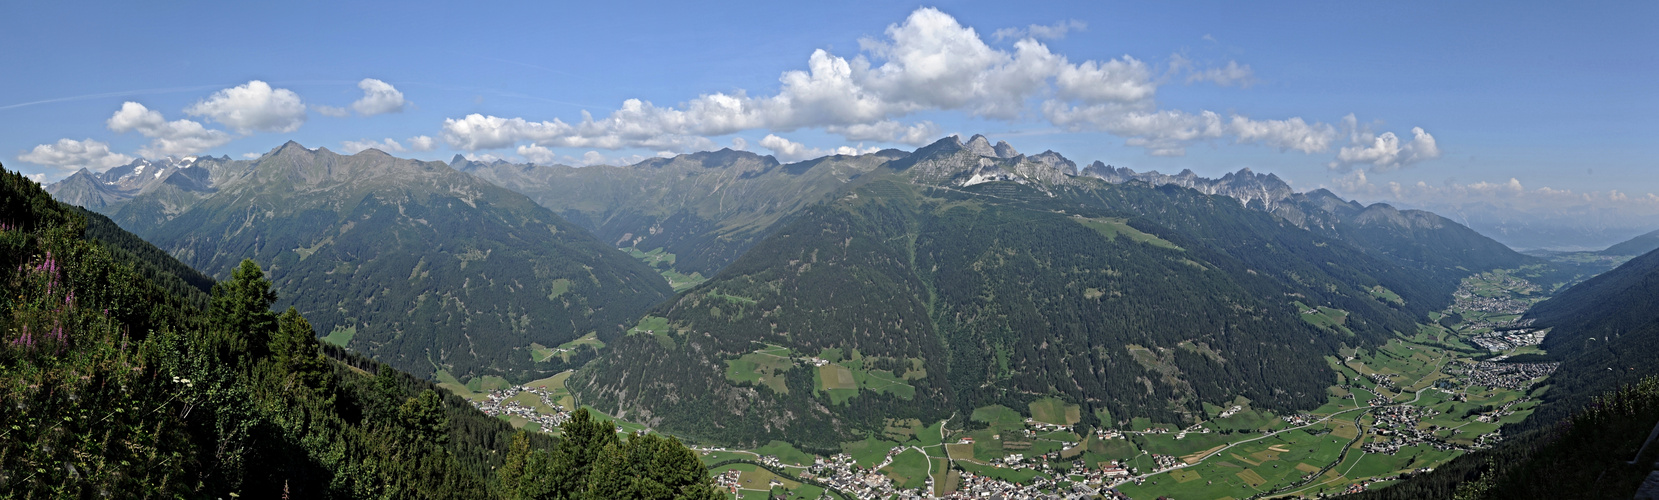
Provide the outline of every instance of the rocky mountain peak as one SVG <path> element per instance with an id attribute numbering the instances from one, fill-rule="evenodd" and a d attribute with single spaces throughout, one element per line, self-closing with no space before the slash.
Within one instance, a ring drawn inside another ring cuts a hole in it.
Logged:
<path id="1" fill-rule="evenodd" d="M 970 140 L 963 144 L 964 148 L 980 156 L 995 157 L 1000 157 L 997 151 L 983 135 L 975 134 Z"/>
<path id="2" fill-rule="evenodd" d="M 1019 153 L 1010 145 L 1005 141 L 998 141 L 993 148 L 997 157 L 1007 159 L 1019 156 Z"/>

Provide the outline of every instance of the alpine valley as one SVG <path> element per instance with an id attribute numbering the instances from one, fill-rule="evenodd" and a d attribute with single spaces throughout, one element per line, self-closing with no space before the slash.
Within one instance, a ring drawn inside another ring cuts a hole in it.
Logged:
<path id="1" fill-rule="evenodd" d="M 888 498 L 894 496 L 1232 498 L 1353 493 L 1499 498 L 1523 495 L 1545 469 L 1563 484 L 1601 484 L 1585 470 L 1615 468 L 1604 456 L 1637 454 L 1640 437 L 1595 445 L 1596 459 L 1571 451 L 1587 437 L 1561 426 L 1592 424 L 1634 433 L 1657 417 L 1652 300 L 1658 263 L 1651 234 L 1602 252 L 1525 255 L 1435 213 L 1351 202 L 1323 189 L 1297 193 L 1277 176 L 1242 170 L 1214 179 L 1078 163 L 1052 151 L 1029 155 L 977 135 L 946 137 L 910 152 L 893 149 L 791 162 L 731 149 L 649 159 L 632 165 L 579 167 L 454 159 L 448 163 L 397 158 L 374 148 L 350 156 L 288 142 L 253 160 L 195 157 L 138 160 L 100 173 L 84 170 L 44 188 L 63 205 L 45 201 L 15 176 L 7 203 L 34 208 L 0 217 L 7 238 L 106 248 L 142 293 L 170 297 L 168 317 L 123 320 L 135 325 L 190 324 L 211 332 L 232 311 L 289 310 L 254 351 L 211 376 L 261 396 L 262 408 L 220 418 L 286 422 L 277 410 L 286 400 L 311 405 L 357 454 L 395 461 L 381 442 L 413 450 L 466 444 L 415 469 L 388 467 L 432 497 L 486 494 L 514 498 L 605 498 L 625 464 L 686 497 L 770 495 Z M 384 492 L 337 476 L 326 450 L 315 448 L 311 462 L 256 475 L 225 461 L 176 469 L 169 478 L 271 486 L 291 471 L 310 490 L 348 498 Z M 212 443 L 260 442 L 251 454 L 310 447 L 299 427 L 231 435 L 183 419 L 169 422 L 201 452 Z M 1585 495 L 1633 494 L 1637 466 Z M 42 258 L 18 253 L 14 281 L 33 279 Z M 303 392 L 269 392 L 286 372 L 310 383 Z M 49 330 L 38 316 L 16 313 L 14 324 Z M 626 441 L 589 415 L 615 419 Z M 187 345 L 172 332 L 145 342 Z M 423 471 L 460 482 L 419 482 Z M 700 463 L 671 439 L 692 443 Z"/>

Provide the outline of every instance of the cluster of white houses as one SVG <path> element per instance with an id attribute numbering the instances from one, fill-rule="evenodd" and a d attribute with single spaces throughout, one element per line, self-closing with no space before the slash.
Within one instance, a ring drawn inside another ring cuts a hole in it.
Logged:
<path id="1" fill-rule="evenodd" d="M 490 392 L 481 400 L 472 400 L 473 406 L 488 415 L 495 416 L 505 415 L 522 417 L 531 422 L 539 424 L 543 429 L 550 430 L 563 424 L 570 416 L 569 411 L 553 401 L 549 390 L 540 387 L 534 388 L 526 386 L 513 386 L 508 388 Z M 517 401 L 510 401 L 523 393 L 530 393 L 536 395 L 546 407 L 554 410 L 552 414 L 543 413 L 534 407 L 524 405 Z"/>

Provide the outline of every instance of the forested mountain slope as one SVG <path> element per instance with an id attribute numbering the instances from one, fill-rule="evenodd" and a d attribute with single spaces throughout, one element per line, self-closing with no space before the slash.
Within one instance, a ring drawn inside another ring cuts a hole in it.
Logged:
<path id="1" fill-rule="evenodd" d="M 303 317 L 291 312 L 280 316 L 269 311 L 269 294 L 256 266 L 239 270 L 231 280 L 214 286 L 212 301 L 196 301 L 196 289 L 173 290 L 144 276 L 182 267 L 130 235 L 83 239 L 88 222 L 77 210 L 60 204 L 19 174 L 0 172 L 0 267 L 8 292 L 1 300 L 0 377 L 8 388 L 0 421 L 4 481 L 0 481 L 0 496 L 143 497 L 213 498 L 239 492 L 244 497 L 277 497 L 284 491 L 307 497 L 363 497 L 393 494 L 439 497 L 484 495 L 494 449 L 503 449 L 511 428 L 476 412 L 458 398 L 443 400 L 414 380 L 384 370 L 379 380 L 325 359 Z M 118 249 L 106 241 L 129 241 Z M 449 451 L 439 444 L 454 439 Z"/>
<path id="2" fill-rule="evenodd" d="M 1611 246 L 1599 252 L 1600 255 L 1617 256 L 1628 256 L 1645 254 L 1659 248 L 1659 230 L 1642 234 L 1631 239 Z"/>
<path id="3" fill-rule="evenodd" d="M 859 156 L 831 156 L 787 165 L 778 163 L 773 157 L 726 149 L 653 159 L 629 166 L 596 166 L 582 167 L 525 165 L 468 161 L 458 156 L 451 164 L 460 170 L 521 193 L 587 229 L 609 244 L 649 251 L 661 248 L 677 257 L 671 268 L 685 274 L 712 275 L 786 220 L 865 173 L 905 153 L 894 150 Z"/>
<path id="4" fill-rule="evenodd" d="M 1084 406 L 1085 421 L 1107 414 L 1114 426 L 1136 415 L 1172 422 L 1189 420 L 1201 401 L 1224 402 L 1243 395 L 1259 407 L 1284 410 L 1318 406 L 1335 377 L 1324 360 L 1344 347 L 1371 346 L 1399 332 L 1413 332 L 1429 311 L 1445 307 L 1458 278 L 1357 247 L 1340 237 L 1306 229 L 1233 199 L 1174 186 L 1118 185 L 1076 176 L 1074 166 L 1051 157 L 1003 157 L 976 147 L 979 137 L 966 143 L 950 137 L 861 177 L 829 203 L 811 208 L 751 249 L 712 280 L 659 307 L 630 335 L 571 380 L 589 404 L 670 430 L 739 444 L 784 439 L 825 447 L 892 418 L 942 419 L 980 405 L 1000 402 L 1013 407 L 1050 394 Z M 1341 325 L 1318 326 L 1301 318 L 1304 311 L 1320 307 L 1341 311 Z"/>
<path id="5" fill-rule="evenodd" d="M 255 161 L 215 164 L 212 190 L 186 198 L 162 189 L 137 196 L 118 211 L 113 219 L 193 266 L 223 276 L 245 257 L 269 263 L 271 277 L 282 297 L 278 307 L 295 306 L 324 332 L 354 331 L 350 347 L 405 370 L 429 376 L 438 367 L 461 377 L 497 373 L 520 379 L 565 368 L 558 360 L 534 362 L 531 345 L 555 346 L 589 333 L 612 337 L 672 291 L 659 275 L 523 196 L 456 171 L 441 163 L 393 158 L 375 149 L 348 156 L 287 143 Z"/>
<path id="6" fill-rule="evenodd" d="M 1550 380 L 1552 388 L 1545 396 L 1546 402 L 1528 425 L 1549 422 L 1588 402 L 1590 397 L 1659 372 L 1659 298 L 1659 249 L 1635 258 L 1612 270 L 1578 284 L 1531 308 L 1524 318 L 1534 320 L 1533 326 L 1551 328 L 1542 345 L 1553 359 L 1563 363 Z"/>
<path id="7" fill-rule="evenodd" d="M 582 410 L 562 428 L 565 438 L 557 443 L 543 435 L 520 432 L 425 381 L 341 349 L 319 345 L 307 320 L 291 308 L 279 315 L 269 309 L 276 296 L 257 265 L 244 260 L 225 282 L 211 283 L 211 296 L 190 285 L 206 279 L 134 236 L 53 199 L 24 176 L 0 168 L 0 279 L 8 292 L 0 296 L 0 403 L 8 411 L 0 412 L 0 497 L 11 498 L 627 498 L 717 498 L 697 455 L 674 440 L 645 435 L 619 439 L 608 422 L 590 420 Z"/>
<path id="8" fill-rule="evenodd" d="M 1525 315 L 1535 326 L 1552 328 L 1543 345 L 1551 357 L 1561 363 L 1548 382 L 1543 402 L 1529 419 L 1505 428 L 1506 440 L 1494 449 L 1463 456 L 1431 473 L 1361 497 L 1366 498 L 1629 498 L 1659 458 L 1659 446 L 1640 458 L 1634 455 L 1659 419 L 1659 313 L 1652 307 L 1659 299 L 1659 251 L 1653 251 L 1572 287 L 1535 306 Z"/>

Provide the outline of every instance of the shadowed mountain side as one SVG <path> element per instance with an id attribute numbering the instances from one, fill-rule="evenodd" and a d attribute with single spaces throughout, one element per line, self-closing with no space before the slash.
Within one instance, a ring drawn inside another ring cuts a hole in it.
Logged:
<path id="1" fill-rule="evenodd" d="M 160 192 L 140 195 L 116 213 L 130 228 L 195 267 L 223 274 L 244 257 L 267 263 L 284 305 L 296 305 L 324 333 L 343 328 L 356 332 L 349 346 L 405 370 L 426 375 L 443 368 L 460 377 L 485 373 L 527 377 L 557 368 L 533 363 L 529 344 L 558 345 L 593 331 L 608 339 L 671 292 L 658 274 L 523 196 L 453 170 L 443 163 L 398 159 L 372 149 L 348 157 L 290 142 L 255 161 L 229 163 L 216 190 L 172 215 L 154 211 Z"/>

